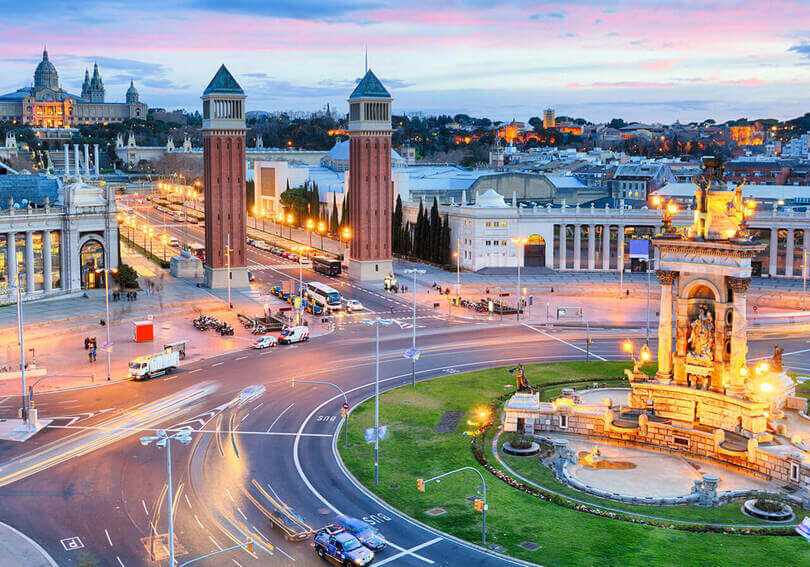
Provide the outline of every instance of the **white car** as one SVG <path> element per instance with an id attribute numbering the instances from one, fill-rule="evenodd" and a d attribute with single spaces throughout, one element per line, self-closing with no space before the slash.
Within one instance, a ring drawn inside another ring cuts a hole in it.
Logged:
<path id="1" fill-rule="evenodd" d="M 360 311 L 364 309 L 363 304 L 359 301 L 355 299 L 348 299 L 346 302 L 346 311 L 349 312 L 356 311 Z"/>
<path id="2" fill-rule="evenodd" d="M 301 256 L 300 261 L 301 264 L 309 264 L 310 262 L 309 258 L 305 256 Z"/>
<path id="3" fill-rule="evenodd" d="M 277 342 L 276 337 L 272 335 L 268 335 L 260 337 L 252 344 L 252 348 L 257 349 L 262 349 L 276 346 Z"/>
<path id="4" fill-rule="evenodd" d="M 175 237 L 169 237 L 168 241 L 170 245 L 175 247 L 179 247 L 181 243 L 179 239 Z"/>

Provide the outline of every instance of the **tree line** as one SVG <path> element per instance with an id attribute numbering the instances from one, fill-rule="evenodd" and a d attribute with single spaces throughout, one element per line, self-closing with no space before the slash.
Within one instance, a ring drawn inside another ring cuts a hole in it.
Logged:
<path id="1" fill-rule="evenodd" d="M 413 257 L 444 266 L 451 263 L 451 235 L 448 215 L 440 217 L 437 199 L 435 197 L 429 213 L 424 207 L 424 203 L 420 200 L 419 211 L 415 223 L 404 223 L 401 197 L 398 196 L 392 218 L 391 228 L 392 232 L 392 253 Z"/>

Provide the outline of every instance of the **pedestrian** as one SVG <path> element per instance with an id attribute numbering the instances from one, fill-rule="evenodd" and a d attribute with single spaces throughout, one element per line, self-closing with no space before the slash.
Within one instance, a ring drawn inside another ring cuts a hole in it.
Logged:
<path id="1" fill-rule="evenodd" d="M 137 300 L 137 291 L 133 291 L 133 301 Z"/>
<path id="2" fill-rule="evenodd" d="M 88 350 L 89 348 L 89 339 L 90 338 L 86 337 L 84 339 L 84 346 L 85 350 Z"/>
<path id="3" fill-rule="evenodd" d="M 88 356 L 89 362 L 93 363 L 93 351 L 91 350 L 88 351 Z"/>
<path id="4" fill-rule="evenodd" d="M 96 350 L 95 345 L 94 347 L 91 352 L 92 352 L 92 358 L 93 362 L 95 362 L 97 357 L 96 356 Z"/>

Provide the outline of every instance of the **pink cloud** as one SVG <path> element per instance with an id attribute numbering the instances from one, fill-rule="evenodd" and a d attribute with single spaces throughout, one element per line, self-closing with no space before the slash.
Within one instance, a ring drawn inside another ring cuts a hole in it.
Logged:
<path id="1" fill-rule="evenodd" d="M 659 71 L 668 70 L 672 68 L 675 64 L 684 60 L 681 58 L 675 58 L 671 59 L 663 59 L 649 62 L 641 65 L 640 69 L 647 71 Z"/>
<path id="2" fill-rule="evenodd" d="M 767 81 L 752 77 L 752 78 L 741 79 L 737 80 L 728 80 L 720 81 L 720 84 L 726 85 L 747 86 L 761 86 L 772 83 L 771 81 Z"/>
<path id="3" fill-rule="evenodd" d="M 669 82 L 656 82 L 634 81 L 600 82 L 602 81 L 587 84 L 576 82 L 567 83 L 566 87 L 570 89 L 589 89 L 587 88 L 615 89 L 634 88 L 632 89 L 663 88 L 670 88 L 679 86 L 679 83 Z"/>

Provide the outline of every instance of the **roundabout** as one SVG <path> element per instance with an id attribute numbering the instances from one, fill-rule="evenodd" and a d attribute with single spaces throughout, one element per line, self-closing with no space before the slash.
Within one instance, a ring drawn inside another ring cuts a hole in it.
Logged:
<path id="1" fill-rule="evenodd" d="M 485 476 L 487 487 L 487 546 L 522 560 L 543 564 L 566 565 L 713 565 L 717 558 L 713 550 L 734 534 L 748 535 L 723 548 L 730 564 L 753 565 L 760 561 L 791 565 L 804 555 L 804 542 L 790 528 L 769 528 L 766 523 L 741 514 L 739 502 L 710 507 L 693 505 L 661 506 L 616 502 L 586 494 L 559 482 L 537 457 L 518 457 L 500 453 L 501 440 L 497 439 L 500 409 L 503 402 L 506 367 L 457 374 L 393 389 L 380 396 L 380 420 L 389 426 L 388 437 L 380 445 L 380 483 L 374 487 L 370 446 L 362 443 L 336 447 L 347 470 L 364 487 L 392 507 L 433 528 L 471 542 L 481 541 L 480 513 L 474 509 L 473 500 L 481 496 L 479 483 L 471 476 L 448 477 L 423 493 L 417 489 L 417 479 L 430 477 L 463 466 L 477 466 Z M 526 366 L 526 377 L 538 389 L 567 375 L 574 381 L 621 376 L 626 363 L 554 363 Z M 362 438 L 363 431 L 373 424 L 373 400 L 364 402 L 353 411 L 349 425 L 350 438 Z M 450 433 L 437 432 L 437 426 L 447 412 L 461 412 L 457 427 Z M 721 486 L 730 473 L 723 468 Z M 551 544 L 565 541 L 565 546 Z"/>

